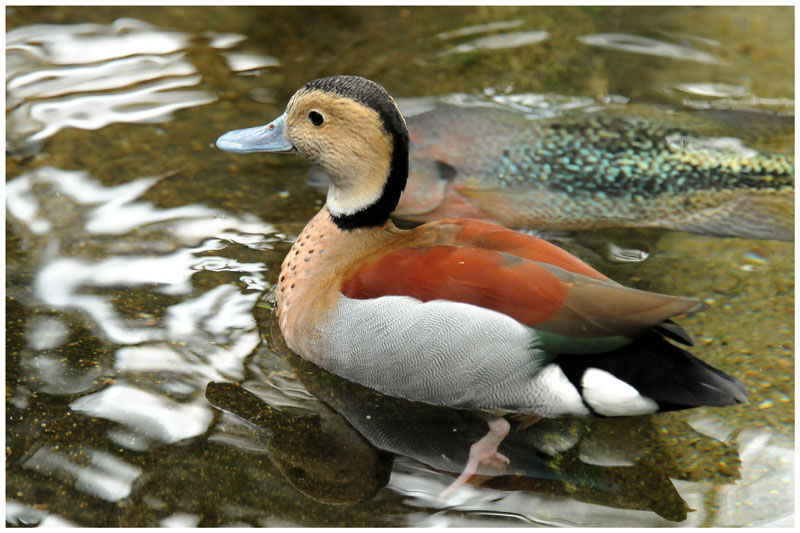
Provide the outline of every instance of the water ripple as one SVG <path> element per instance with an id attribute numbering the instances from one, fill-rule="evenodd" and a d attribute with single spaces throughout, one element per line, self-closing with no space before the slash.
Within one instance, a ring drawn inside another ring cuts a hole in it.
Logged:
<path id="1" fill-rule="evenodd" d="M 108 430 L 108 437 L 121 447 L 141 452 L 159 443 L 178 442 L 204 433 L 214 418 L 202 392 L 208 380 L 233 381 L 243 378 L 243 361 L 260 342 L 252 310 L 261 291 L 270 289 L 261 259 L 282 236 L 251 214 L 237 215 L 193 204 L 163 210 L 139 198 L 163 177 L 143 177 L 115 187 L 105 187 L 86 172 L 43 167 L 9 180 L 7 202 L 9 221 L 29 253 L 30 287 L 10 291 L 28 306 L 45 308 L 50 315 L 34 316 L 25 324 L 30 339 L 18 354 L 28 387 L 51 394 L 84 394 L 69 403 L 73 412 L 117 423 Z M 52 476 L 81 476 L 83 471 L 57 454 L 45 452 L 29 468 L 44 469 Z M 84 328 L 89 328 L 101 347 L 98 354 L 69 350 Z M 87 492 L 111 501 L 125 497 L 130 488 L 88 487 Z M 194 278 L 199 272 L 206 276 L 200 288 Z M 18 403 L 25 404 L 25 391 L 17 390 Z M 102 471 L 97 478 L 114 478 L 113 473 Z"/>
<path id="2" fill-rule="evenodd" d="M 514 32 L 479 38 L 473 41 L 461 44 L 449 50 L 443 52 L 443 54 L 466 53 L 481 50 L 486 50 L 509 49 L 534 44 L 548 39 L 550 35 L 548 31 L 526 31 L 522 32 Z"/>
<path id="3" fill-rule="evenodd" d="M 76 489 L 110 502 L 117 502 L 128 497 L 132 490 L 133 484 L 142 472 L 141 468 L 127 463 L 107 452 L 88 446 L 81 446 L 77 453 L 68 453 L 42 445 L 23 462 L 23 467 L 58 478 L 69 484 L 74 484 Z"/>
<path id="4" fill-rule="evenodd" d="M 40 24 L 25 26 L 9 31 L 6 35 L 7 46 L 34 45 L 50 63 L 59 65 L 89 63 L 142 53 L 155 54 L 169 53 L 184 48 L 188 43 L 191 35 L 181 32 L 160 30 L 145 22 L 130 18 L 121 18 L 107 25 L 88 23 L 68 25 L 48 24 Z"/>
<path id="5" fill-rule="evenodd" d="M 245 72 L 249 73 L 253 71 L 257 71 L 264 68 L 281 66 L 279 60 L 271 56 L 240 53 L 230 53 L 225 55 L 229 68 L 234 72 Z"/>
<path id="6" fill-rule="evenodd" d="M 213 48 L 218 48 L 223 49 L 232 47 L 247 39 L 245 35 L 234 33 L 222 33 L 207 31 L 201 34 L 209 40 L 209 46 Z"/>
<path id="7" fill-rule="evenodd" d="M 501 21 L 479 25 L 470 26 L 451 31 L 438 33 L 437 36 L 440 39 L 448 39 L 482 33 L 497 30 L 509 29 L 517 27 L 523 24 L 523 20 L 512 20 L 510 21 Z"/>
<path id="8" fill-rule="evenodd" d="M 750 94 L 747 88 L 743 86 L 717 82 L 717 83 L 710 82 L 708 83 L 683 83 L 675 84 L 675 88 L 688 94 L 695 96 L 718 98 L 735 98 L 747 96 Z"/>
<path id="9" fill-rule="evenodd" d="M 7 34 L 6 49 L 8 148 L 11 153 L 29 154 L 38 151 L 45 140 L 65 127 L 93 130 L 114 123 L 142 123 L 167 121 L 175 110 L 214 102 L 216 95 L 200 90 L 175 90 L 198 85 L 201 80 L 196 68 L 186 60 L 184 50 L 190 45 L 191 34 L 162 30 L 136 19 L 122 18 L 108 25 L 94 24 L 59 25 L 51 24 L 37 24 L 14 29 Z M 222 36 L 216 39 L 216 46 L 235 45 L 235 38 Z"/>
<path id="10" fill-rule="evenodd" d="M 42 98 L 86 91 L 96 91 L 120 87 L 154 79 L 155 77 L 182 76 L 196 73 L 196 69 L 190 64 L 183 61 L 184 53 L 177 53 L 164 56 L 150 55 L 141 55 L 111 60 L 97 64 L 30 71 L 16 76 L 7 83 L 8 100 L 15 102 L 30 98 Z"/>
<path id="11" fill-rule="evenodd" d="M 204 433 L 212 419 L 212 414 L 202 398 L 190 403 L 174 401 L 164 396 L 126 385 L 114 384 L 99 392 L 82 397 L 70 404 L 72 411 L 90 416 L 108 419 L 133 428 L 138 431 L 144 431 L 149 437 L 165 443 L 177 442 Z"/>
<path id="12" fill-rule="evenodd" d="M 672 44 L 641 36 L 618 33 L 602 33 L 577 37 L 580 42 L 587 45 L 647 55 L 653 55 L 710 64 L 717 64 L 722 62 L 717 56 L 700 50 Z"/>
<path id="13" fill-rule="evenodd" d="M 31 506 L 10 500 L 6 502 L 6 523 L 18 527 L 29 527 L 33 526 L 44 527 L 78 527 L 75 523 L 57 515 L 48 512 L 36 506 Z"/>

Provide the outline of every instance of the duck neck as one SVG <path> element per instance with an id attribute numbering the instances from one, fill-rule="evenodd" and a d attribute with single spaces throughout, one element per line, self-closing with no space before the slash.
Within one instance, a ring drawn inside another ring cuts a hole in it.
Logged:
<path id="1" fill-rule="evenodd" d="M 333 183 L 329 189 L 326 203 L 335 224 L 341 229 L 347 231 L 355 229 L 384 226 L 397 206 L 408 179 L 408 137 L 399 133 L 392 136 L 392 151 L 389 168 L 385 179 L 377 181 L 374 186 L 370 186 L 371 179 L 332 179 Z"/>

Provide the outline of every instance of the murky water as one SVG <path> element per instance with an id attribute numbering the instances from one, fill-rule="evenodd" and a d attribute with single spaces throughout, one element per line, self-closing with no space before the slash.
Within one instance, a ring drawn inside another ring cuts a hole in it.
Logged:
<path id="1" fill-rule="evenodd" d="M 557 236 L 571 250 L 624 284 L 705 299 L 711 309 L 680 322 L 698 337 L 697 355 L 744 380 L 750 391 L 749 405 L 617 420 L 553 420 L 515 429 L 500 449 L 512 460 L 506 473 L 487 472 L 480 485 L 464 487 L 445 499 L 438 496 L 463 465 L 470 442 L 485 431 L 485 422 L 473 414 L 388 399 L 324 373 L 290 353 L 283 344 L 270 307 L 275 274 L 294 237 L 322 204 L 323 195 L 307 184 L 308 166 L 297 158 L 258 154 L 234 158 L 211 145 L 221 132 L 273 119 L 300 83 L 330 73 L 355 73 L 378 80 L 409 110 L 420 102 L 457 93 L 490 101 L 526 94 L 544 107 L 578 101 L 666 104 L 675 109 L 742 109 L 793 114 L 793 8 L 190 8 L 20 7 L 7 9 L 6 520 L 13 525 L 270 525 L 423 526 L 472 525 L 787 526 L 793 524 L 794 346 L 794 243 L 710 237 L 657 230 L 604 230 Z M 794 141 L 766 131 L 761 149 L 790 151 Z"/>

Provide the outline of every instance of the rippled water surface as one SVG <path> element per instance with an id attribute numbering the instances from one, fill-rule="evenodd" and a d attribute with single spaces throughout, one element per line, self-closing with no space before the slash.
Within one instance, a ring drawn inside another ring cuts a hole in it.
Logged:
<path id="1" fill-rule="evenodd" d="M 469 100 L 546 112 L 573 106 L 647 104 L 664 116 L 683 109 L 757 112 L 793 116 L 793 8 L 359 8 L 9 7 L 6 12 L 6 522 L 16 525 L 148 526 L 163 525 L 252 525 L 435 526 L 458 525 L 791 526 L 794 519 L 794 242 L 711 237 L 661 230 L 615 229 L 554 235 L 570 250 L 626 285 L 702 298 L 711 308 L 679 322 L 698 337 L 697 355 L 746 382 L 751 403 L 620 420 L 551 420 L 515 428 L 500 450 L 512 460 L 506 472 L 490 472 L 445 498 L 438 496 L 463 466 L 470 443 L 486 430 L 478 415 L 388 399 L 322 372 L 288 352 L 273 319 L 271 291 L 283 257 L 303 225 L 321 207 L 324 195 L 308 184 L 308 165 L 296 157 L 257 154 L 237 158 L 213 148 L 215 137 L 230 129 L 264 123 L 278 115 L 295 89 L 309 79 L 336 73 L 360 74 L 381 82 L 410 114 L 438 99 Z M 794 133 L 760 127 L 754 136 L 761 150 L 791 153 Z M 751 122 L 733 122 L 729 130 L 754 133 Z"/>

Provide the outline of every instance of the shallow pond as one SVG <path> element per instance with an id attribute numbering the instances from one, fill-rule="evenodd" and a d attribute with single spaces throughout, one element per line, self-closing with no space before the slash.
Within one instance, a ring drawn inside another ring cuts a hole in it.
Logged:
<path id="1" fill-rule="evenodd" d="M 463 465 L 470 442 L 485 432 L 485 422 L 474 414 L 388 399 L 329 375 L 297 358 L 284 346 L 272 312 L 275 275 L 294 238 L 323 202 L 324 194 L 308 185 L 309 167 L 297 157 L 261 154 L 234 157 L 213 147 L 216 136 L 230 129 L 264 123 L 278 115 L 295 89 L 309 79 L 336 73 L 358 74 L 380 81 L 409 113 L 438 99 L 478 101 L 544 113 L 575 106 L 648 104 L 661 117 L 679 110 L 763 111 L 765 116 L 794 114 L 794 8 L 492 8 L 92 7 L 7 7 L 6 308 L 6 521 L 14 525 L 149 526 L 163 525 L 502 526 L 544 525 L 627 526 L 791 526 L 794 514 L 794 242 L 711 237 L 657 229 L 612 229 L 553 234 L 563 246 L 625 285 L 704 299 L 711 308 L 679 322 L 698 337 L 697 355 L 746 382 L 750 404 L 623 419 L 551 420 L 515 428 L 500 450 L 512 460 L 504 475 L 484 475 L 445 498 L 439 496 Z M 738 121 L 727 128 L 753 138 L 763 150 L 792 153 L 794 128 L 784 131 Z"/>

